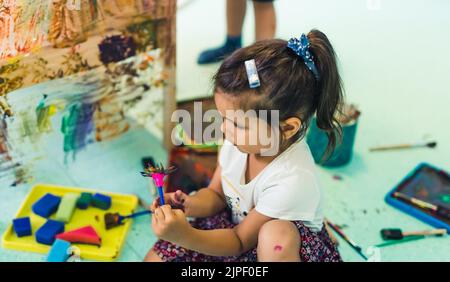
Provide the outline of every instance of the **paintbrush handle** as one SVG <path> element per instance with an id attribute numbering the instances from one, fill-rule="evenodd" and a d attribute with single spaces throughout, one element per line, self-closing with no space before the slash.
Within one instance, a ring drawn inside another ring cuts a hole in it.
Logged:
<path id="1" fill-rule="evenodd" d="M 414 198 L 408 196 L 398 192 L 394 192 L 393 196 L 408 202 L 421 208 L 430 210 L 435 211 L 437 211 L 438 207 L 434 205 L 424 201 Z"/>
<path id="2" fill-rule="evenodd" d="M 161 186 L 157 187 L 158 193 L 159 193 L 160 201 L 160 205 L 163 206 L 165 205 L 164 196 L 164 194 L 163 187 L 159 187 Z"/>
<path id="3" fill-rule="evenodd" d="M 448 232 L 447 231 L 446 229 L 438 229 L 434 230 L 418 231 L 411 232 L 407 232 L 403 233 L 403 236 L 422 236 L 420 235 L 427 236 L 440 235 L 444 235 Z"/>
<path id="4" fill-rule="evenodd" d="M 124 217 L 125 218 L 134 218 L 145 215 L 153 213 L 149 210 L 145 210 L 145 211 L 135 213 Z"/>
<path id="5" fill-rule="evenodd" d="M 394 150 L 399 149 L 405 149 L 414 147 L 414 145 L 408 144 L 402 144 L 400 145 L 388 146 L 372 148 L 370 150 L 371 152 L 378 151 Z"/>
<path id="6" fill-rule="evenodd" d="M 429 142 L 429 143 L 409 144 L 402 144 L 398 145 L 386 146 L 371 148 L 370 150 L 371 152 L 378 151 L 395 150 L 399 149 L 418 148 L 425 147 L 434 148 L 437 146 L 437 142 Z"/>
<path id="7" fill-rule="evenodd" d="M 331 221 L 326 220 L 326 223 L 343 239 L 349 244 L 351 248 L 352 248 L 359 253 L 358 254 L 366 260 L 367 260 L 367 257 L 363 254 L 362 250 L 363 249 L 359 246 L 349 238 L 336 226 L 330 222 Z"/>
<path id="8" fill-rule="evenodd" d="M 432 204 L 418 199 L 412 198 L 398 192 L 394 192 L 393 196 L 406 201 L 420 208 L 429 210 L 433 212 L 437 215 L 444 218 L 449 219 L 450 219 L 450 210 L 445 207 Z"/>

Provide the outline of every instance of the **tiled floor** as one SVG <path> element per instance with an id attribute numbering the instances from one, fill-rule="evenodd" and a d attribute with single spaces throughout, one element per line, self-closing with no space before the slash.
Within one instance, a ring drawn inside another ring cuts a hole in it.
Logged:
<path id="1" fill-rule="evenodd" d="M 384 195 L 418 164 L 425 161 L 450 171 L 450 154 L 448 122 L 450 118 L 450 95 L 447 83 L 450 72 L 450 39 L 448 32 L 450 25 L 450 1 L 442 0 L 348 0 L 342 1 L 320 0 L 280 0 L 276 2 L 279 24 L 278 37 L 287 39 L 317 27 L 328 35 L 338 53 L 348 101 L 358 104 L 362 112 L 356 140 L 354 160 L 347 166 L 337 169 L 319 169 L 327 194 L 326 216 L 333 222 L 347 225 L 344 231 L 366 251 L 369 246 L 380 242 L 379 229 L 389 227 L 398 227 L 408 230 L 426 229 L 431 227 L 384 204 Z M 78 156 L 78 161 L 66 167 L 58 154 L 39 167 L 36 181 L 67 185 L 72 185 L 138 194 L 147 200 L 151 200 L 147 182 L 138 175 L 141 157 L 149 154 L 164 162 L 166 154 L 156 139 L 147 132 L 129 132 L 119 140 L 92 146 Z M 204 48 L 221 44 L 224 38 L 225 21 L 223 0 L 184 1 L 178 16 L 178 99 L 183 100 L 211 94 L 210 79 L 218 65 L 200 67 L 195 64 L 198 53 Z M 450 261 L 450 240 L 446 238 L 434 238 L 402 244 L 381 249 L 381 261 Z M 156 239 L 146 218 L 135 220 L 120 261 L 140 261 Z M 0 232 L 3 233 L 29 189 L 29 185 L 13 188 L 0 188 L 2 215 L 0 219 Z M 367 149 L 376 145 L 414 142 L 432 138 L 440 143 L 435 150 L 423 149 L 382 153 L 369 153 Z M 23 253 L 0 249 L 0 261 L 39 261 L 45 258 L 41 255 Z M 253 38 L 253 14 L 250 8 L 245 25 L 245 43 L 250 44 Z M 342 240 L 340 250 L 345 261 L 362 261 Z M 338 182 L 332 178 L 337 173 L 344 179 Z M 368 2 L 380 5 L 371 6 Z"/>

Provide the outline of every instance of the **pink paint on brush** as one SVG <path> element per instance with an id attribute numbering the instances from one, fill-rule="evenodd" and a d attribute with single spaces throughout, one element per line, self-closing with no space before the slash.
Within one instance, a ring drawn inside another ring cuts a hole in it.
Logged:
<path id="1" fill-rule="evenodd" d="M 163 187 L 164 185 L 164 180 L 165 174 L 163 173 L 152 173 L 152 175 L 151 175 L 154 181 L 156 187 Z"/>
<path id="2" fill-rule="evenodd" d="M 281 251 L 282 250 L 282 246 L 278 245 L 277 244 L 274 248 L 275 251 Z"/>

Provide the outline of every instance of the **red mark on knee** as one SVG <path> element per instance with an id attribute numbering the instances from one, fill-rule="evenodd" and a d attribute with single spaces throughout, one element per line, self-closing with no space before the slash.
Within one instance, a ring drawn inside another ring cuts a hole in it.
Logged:
<path id="1" fill-rule="evenodd" d="M 282 250 L 282 246 L 278 245 L 275 245 L 274 250 L 277 251 L 281 251 Z"/>

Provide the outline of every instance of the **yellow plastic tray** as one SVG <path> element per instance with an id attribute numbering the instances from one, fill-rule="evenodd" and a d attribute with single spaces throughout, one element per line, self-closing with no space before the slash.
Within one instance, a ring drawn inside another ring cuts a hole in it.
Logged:
<path id="1" fill-rule="evenodd" d="M 136 208 L 138 204 L 138 200 L 136 196 L 98 191 L 80 188 L 64 187 L 41 184 L 36 184 L 32 189 L 16 214 L 16 218 L 23 217 L 30 217 L 33 235 L 19 238 L 13 230 L 12 222 L 8 227 L 2 238 L 2 248 L 9 249 L 41 253 L 49 253 L 50 246 L 38 243 L 35 239 L 35 233 L 46 221 L 46 219 L 37 215 L 32 212 L 31 208 L 34 203 L 47 193 L 51 193 L 58 196 L 62 196 L 66 193 L 97 192 L 108 195 L 112 197 L 112 205 L 110 209 L 106 211 L 90 206 L 87 210 L 76 209 L 70 222 L 65 224 L 65 232 L 88 225 L 93 226 L 103 241 L 101 247 L 81 244 L 72 244 L 78 248 L 80 257 L 89 260 L 112 261 L 117 259 L 124 244 L 126 236 L 131 225 L 131 220 L 126 220 L 124 224 L 118 227 L 108 230 L 105 229 L 103 217 L 106 212 L 117 212 L 123 215 L 131 214 Z M 55 214 L 50 217 L 52 219 Z"/>

